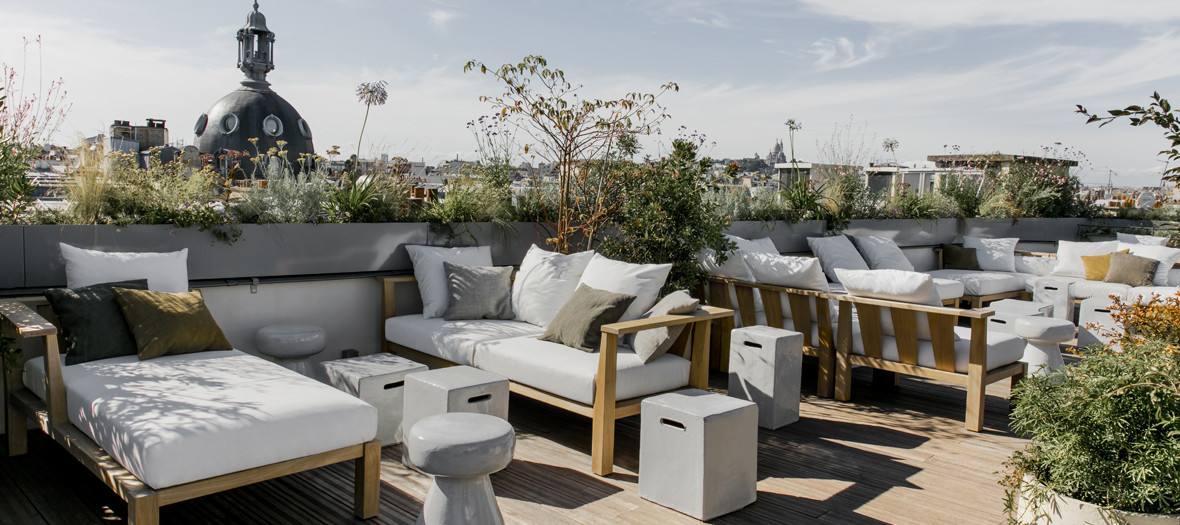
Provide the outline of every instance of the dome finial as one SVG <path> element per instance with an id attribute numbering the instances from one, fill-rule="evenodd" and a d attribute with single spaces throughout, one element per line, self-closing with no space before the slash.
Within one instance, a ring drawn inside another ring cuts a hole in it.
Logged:
<path id="1" fill-rule="evenodd" d="M 257 1 L 256 0 L 253 4 L 253 8 L 255 12 L 256 11 L 259 9 L 259 5 Z"/>

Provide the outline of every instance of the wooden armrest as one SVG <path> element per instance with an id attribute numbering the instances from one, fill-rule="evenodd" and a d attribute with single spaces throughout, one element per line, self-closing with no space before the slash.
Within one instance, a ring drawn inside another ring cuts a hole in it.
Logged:
<path id="1" fill-rule="evenodd" d="M 760 290 L 767 290 L 800 295 L 814 296 L 828 298 L 831 296 L 831 292 L 816 290 L 793 288 L 763 283 L 758 283 L 738 280 L 730 278 L 711 276 L 708 280 L 714 282 L 731 285 L 738 285 Z"/>
<path id="2" fill-rule="evenodd" d="M 18 334 L 23 338 L 37 337 L 57 334 L 57 328 L 34 310 L 24 303 L 13 301 L 0 302 L 0 316 L 14 326 Z"/>
<path id="3" fill-rule="evenodd" d="M 685 315 L 668 315 L 609 324 L 601 326 L 602 333 L 619 335 L 638 332 L 644 330 L 692 323 L 728 317 L 733 315 L 733 311 L 728 309 L 715 307 L 706 305 L 699 308 L 694 313 Z"/>
<path id="4" fill-rule="evenodd" d="M 832 298 L 838 301 L 856 304 L 862 304 L 928 313 L 954 315 L 962 317 L 984 319 L 994 315 L 994 310 L 989 308 L 977 309 L 960 309 L 953 307 L 936 306 L 902 302 L 841 294 L 831 294 Z"/>

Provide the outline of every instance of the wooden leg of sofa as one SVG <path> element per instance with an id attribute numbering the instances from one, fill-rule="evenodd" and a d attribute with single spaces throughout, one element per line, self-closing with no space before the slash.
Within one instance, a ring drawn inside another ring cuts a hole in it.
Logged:
<path id="1" fill-rule="evenodd" d="M 987 370 L 987 345 L 986 341 L 987 325 L 987 318 L 971 318 L 971 335 L 968 368 L 967 395 L 965 426 L 968 431 L 979 432 L 982 428 L 983 424 L 986 387 L 984 380 Z"/>
<path id="2" fill-rule="evenodd" d="M 127 502 L 128 514 L 128 525 L 159 525 L 159 502 L 158 493 L 152 492 L 150 493 L 135 495 Z"/>
<path id="3" fill-rule="evenodd" d="M 354 515 L 361 519 L 369 519 L 377 516 L 379 512 L 380 483 L 380 467 L 381 445 L 380 441 L 371 441 L 363 445 L 363 455 L 355 460 L 354 497 Z"/>
<path id="4" fill-rule="evenodd" d="M 824 397 L 829 398 L 833 397 L 834 385 L 835 364 L 836 358 L 833 352 L 821 352 L 818 362 L 817 393 L 818 397 Z"/>
<path id="5" fill-rule="evenodd" d="M 834 396 L 837 401 L 850 401 L 851 377 L 851 364 L 849 356 L 852 347 L 851 304 L 842 300 L 839 305 L 837 334 L 836 339 L 836 356 Z"/>
<path id="6" fill-rule="evenodd" d="M 591 455 L 592 459 L 592 471 L 599 476 L 605 476 L 613 473 L 613 455 L 614 451 L 617 365 L 617 354 L 618 334 L 603 333 L 600 349 L 599 368 L 596 378 L 596 387 L 593 412 Z"/>
<path id="7" fill-rule="evenodd" d="M 13 456 L 21 455 L 27 453 L 27 418 L 22 412 L 10 406 L 7 411 L 6 416 L 7 427 L 6 431 L 7 435 L 8 455 Z"/>

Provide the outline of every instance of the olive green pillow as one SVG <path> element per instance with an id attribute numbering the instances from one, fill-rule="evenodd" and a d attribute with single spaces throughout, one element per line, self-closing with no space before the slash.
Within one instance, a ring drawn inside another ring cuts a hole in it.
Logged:
<path id="1" fill-rule="evenodd" d="M 618 321 L 637 296 L 609 292 L 581 284 L 557 313 L 539 340 L 554 342 L 589 352 L 597 352 L 601 341 L 601 327 Z"/>
<path id="2" fill-rule="evenodd" d="M 1115 252 L 1110 255 L 1110 267 L 1103 282 L 1120 283 L 1135 287 L 1152 285 L 1156 270 L 1159 264 L 1158 260 L 1138 256 L 1127 253 Z"/>
<path id="3" fill-rule="evenodd" d="M 61 349 L 65 352 L 64 365 L 71 365 L 113 357 L 137 354 L 138 349 L 133 335 L 128 328 L 121 309 L 115 298 L 112 287 L 147 290 L 147 279 L 136 280 L 97 284 L 73 289 L 61 288 L 46 289 L 43 293 L 57 317 L 61 333 Z"/>
<path id="4" fill-rule="evenodd" d="M 167 355 L 183 354 L 211 350 L 228 350 L 232 348 L 206 306 L 200 292 L 173 293 L 117 288 L 112 289 L 136 343 L 139 359 L 144 360 Z"/>
<path id="5" fill-rule="evenodd" d="M 940 245 L 943 253 L 943 269 L 950 269 L 981 271 L 982 269 L 978 262 L 975 248 L 967 248 L 944 243 Z"/>

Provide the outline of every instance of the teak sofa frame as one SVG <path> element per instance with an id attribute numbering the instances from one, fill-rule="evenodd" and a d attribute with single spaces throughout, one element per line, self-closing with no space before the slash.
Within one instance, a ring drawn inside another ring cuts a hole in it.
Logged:
<path id="1" fill-rule="evenodd" d="M 69 422 L 57 338 L 57 328 L 27 305 L 16 301 L 0 302 L 0 316 L 3 320 L 4 334 L 20 341 L 42 338 L 45 346 L 45 362 L 47 403 L 23 386 L 22 374 L 6 367 L 6 416 L 9 455 L 18 455 L 27 452 L 27 419 L 33 419 L 43 431 L 67 450 L 128 504 L 128 523 L 135 525 L 156 525 L 159 521 L 159 507 L 267 480 L 348 460 L 355 460 L 354 514 L 361 519 L 376 517 L 379 509 L 380 471 L 380 441 L 372 441 L 312 455 L 161 489 L 153 489 L 120 465 L 88 436 Z"/>
<path id="2" fill-rule="evenodd" d="M 989 309 L 961 309 L 906 303 L 845 295 L 832 295 L 839 302 L 836 353 L 835 399 L 847 402 L 851 397 L 851 369 L 853 365 L 867 366 L 891 374 L 899 373 L 933 379 L 967 386 L 965 429 L 977 432 L 982 429 L 986 385 L 1010 377 L 1013 387 L 1026 375 L 1027 365 L 1019 361 L 987 370 L 987 318 L 995 313 Z M 966 374 L 955 371 L 954 329 L 960 317 L 969 319 L 971 330 L 968 370 Z M 926 315 L 929 323 L 936 367 L 930 368 L 917 365 L 917 315 Z M 895 338 L 900 362 L 882 359 L 881 309 L 888 311 L 895 330 Z M 853 354 L 853 310 L 855 304 L 865 355 Z"/>
<path id="3" fill-rule="evenodd" d="M 736 309 L 744 327 L 757 325 L 754 297 L 755 290 L 760 294 L 764 305 L 767 325 L 774 328 L 784 328 L 781 296 L 785 294 L 793 316 L 791 329 L 804 335 L 803 354 L 818 359 L 817 394 L 822 397 L 832 397 L 835 366 L 835 350 L 828 294 L 819 291 L 796 289 L 711 276 L 708 281 L 710 304 L 723 308 Z M 730 316 L 713 322 L 717 326 L 713 333 L 715 352 L 712 367 L 728 373 L 731 333 L 736 324 L 734 318 Z M 814 340 L 811 328 L 811 307 L 814 302 L 818 328 L 818 340 Z M 731 305 L 730 287 L 735 289 L 738 305 Z"/>
<path id="4" fill-rule="evenodd" d="M 602 331 L 593 405 L 589 405 L 519 383 L 510 380 L 510 391 L 592 419 L 591 465 L 593 474 L 605 476 L 613 472 L 615 425 L 617 419 L 639 414 L 642 401 L 646 396 L 623 400 L 616 400 L 617 368 L 617 349 L 620 336 L 648 329 L 680 325 L 689 325 L 670 352 L 683 356 L 686 351 L 691 353 L 688 388 L 708 389 L 709 331 L 713 320 L 733 316 L 732 310 L 705 306 L 692 315 L 670 315 L 604 325 Z M 381 338 L 386 352 L 400 355 L 435 368 L 454 366 L 456 363 L 391 342 L 386 338 L 384 320 L 396 316 L 396 289 L 399 284 L 416 286 L 416 279 L 412 276 L 378 277 L 382 285 L 382 309 Z"/>

